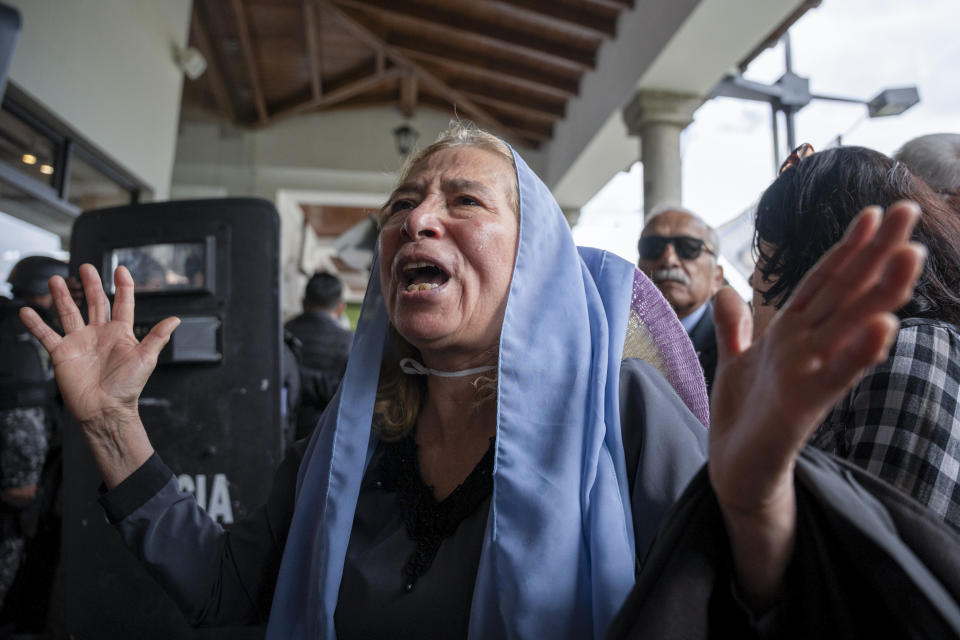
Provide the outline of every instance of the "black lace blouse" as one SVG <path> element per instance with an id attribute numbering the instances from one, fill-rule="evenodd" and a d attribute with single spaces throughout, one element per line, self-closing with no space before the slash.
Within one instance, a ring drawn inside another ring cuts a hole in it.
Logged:
<path id="1" fill-rule="evenodd" d="M 411 436 L 397 442 L 379 444 L 362 483 L 346 559 L 336 616 L 338 639 L 367 638 L 466 638 L 472 593 L 480 556 L 492 488 L 493 444 L 463 483 L 442 501 L 437 502 L 432 489 L 423 482 L 419 469 L 416 444 Z"/>

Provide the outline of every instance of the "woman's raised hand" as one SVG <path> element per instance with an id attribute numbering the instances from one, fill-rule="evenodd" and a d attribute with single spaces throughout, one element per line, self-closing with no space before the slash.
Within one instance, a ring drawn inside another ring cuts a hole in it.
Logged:
<path id="1" fill-rule="evenodd" d="M 747 307 L 731 289 L 722 290 L 715 304 L 719 359 L 712 398 L 709 462 L 709 476 L 727 523 L 739 582 L 745 598 L 758 608 L 775 599 L 792 552 L 797 516 L 792 472 L 797 454 L 828 412 L 869 366 L 884 360 L 899 327 L 893 312 L 909 301 L 927 252 L 908 240 L 921 212 L 914 203 L 902 202 L 891 206 L 883 217 L 878 207 L 867 208 L 852 222 L 844 237 L 811 269 L 759 339 L 751 345 L 752 323 Z"/>
<path id="2" fill-rule="evenodd" d="M 66 405 L 81 426 L 109 487 L 116 484 L 139 466 L 153 452 L 139 418 L 137 407 L 139 395 L 156 365 L 158 355 L 180 322 L 176 317 L 167 318 L 158 323 L 141 342 L 133 334 L 134 306 L 134 283 L 126 267 L 118 267 L 114 273 L 115 297 L 112 312 L 96 269 L 87 263 L 79 269 L 88 311 L 88 322 L 85 323 L 65 281 L 57 275 L 48 284 L 65 334 L 61 337 L 27 306 L 20 311 L 21 320 L 50 354 L 57 382 Z"/>

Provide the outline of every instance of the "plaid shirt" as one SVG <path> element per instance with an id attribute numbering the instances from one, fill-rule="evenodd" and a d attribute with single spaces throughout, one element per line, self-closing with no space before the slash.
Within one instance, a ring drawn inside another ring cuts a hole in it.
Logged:
<path id="1" fill-rule="evenodd" d="M 960 330 L 952 324 L 928 319 L 912 318 L 903 321 L 887 360 L 869 371 L 844 399 L 830 413 L 811 439 L 813 445 L 857 464 L 904 491 L 930 508 L 955 527 L 960 528 Z"/>

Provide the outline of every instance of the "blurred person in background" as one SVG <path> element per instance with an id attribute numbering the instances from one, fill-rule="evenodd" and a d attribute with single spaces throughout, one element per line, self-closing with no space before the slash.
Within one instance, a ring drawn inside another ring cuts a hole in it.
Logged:
<path id="1" fill-rule="evenodd" d="M 45 512 L 52 508 L 53 494 L 59 486 L 59 465 L 49 464 L 54 457 L 59 463 L 59 446 L 48 456 L 55 433 L 55 415 L 56 391 L 50 357 L 20 321 L 19 310 L 26 305 L 50 322 L 55 317 L 49 312 L 54 304 L 46 283 L 54 274 L 67 279 L 69 266 L 60 260 L 44 256 L 29 256 L 17 262 L 9 274 L 8 280 L 13 298 L 0 298 L 0 604 L 3 604 L 23 558 L 26 543 L 34 534 Z"/>
<path id="2" fill-rule="evenodd" d="M 912 173 L 922 179 L 960 214 L 960 134 L 952 133 L 939 133 L 921 136 L 908 141 L 893 155 L 895 159 L 905 164 Z"/>
<path id="3" fill-rule="evenodd" d="M 704 373 L 708 394 L 711 389 L 717 362 L 717 350 L 712 299 L 724 284 L 723 268 L 718 264 L 719 248 L 719 234 L 692 212 L 677 206 L 667 205 L 655 209 L 643 230 L 638 243 L 639 255 L 638 266 L 658 287 L 676 313 L 693 344 Z"/>
<path id="4" fill-rule="evenodd" d="M 840 238 L 860 209 L 873 205 L 887 207 L 903 199 L 918 202 L 922 213 L 911 238 L 930 252 L 912 296 L 896 311 L 902 323 L 886 360 L 869 370 L 827 416 L 812 438 L 812 445 L 858 464 L 925 504 L 954 527 L 960 528 L 960 307 L 960 218 L 922 181 L 910 172 L 905 164 L 872 150 L 859 147 L 842 147 L 815 153 L 810 145 L 801 145 L 785 162 L 778 178 L 763 194 L 757 207 L 755 241 L 758 260 L 750 282 L 754 290 L 755 329 L 759 334 L 817 260 Z M 850 291 L 858 284 L 849 282 Z"/>
<path id="5" fill-rule="evenodd" d="M 346 306 L 343 296 L 343 284 L 337 276 L 326 272 L 318 272 L 311 277 L 306 285 L 302 302 L 303 312 L 286 323 L 285 329 L 299 341 L 300 387 L 300 400 L 296 422 L 295 441 L 311 434 L 323 411 L 336 391 L 345 372 L 353 336 L 352 332 L 342 326 L 341 322 Z"/>

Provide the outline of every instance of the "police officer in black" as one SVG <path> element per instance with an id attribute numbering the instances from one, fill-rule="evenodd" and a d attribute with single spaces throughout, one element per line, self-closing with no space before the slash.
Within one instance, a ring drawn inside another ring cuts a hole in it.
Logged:
<path id="1" fill-rule="evenodd" d="M 324 272 L 318 272 L 311 277 L 306 286 L 302 303 L 303 313 L 288 321 L 285 327 L 300 342 L 301 400 L 297 419 L 296 440 L 308 436 L 316 425 L 321 413 L 336 391 L 345 371 L 352 340 L 352 332 L 342 326 L 341 321 L 346 305 L 343 299 L 343 285 L 337 276 Z"/>
<path id="2" fill-rule="evenodd" d="M 0 297 L 0 605 L 4 602 L 24 553 L 25 542 L 34 532 L 41 514 L 41 481 L 53 431 L 53 409 L 56 392 L 49 356 L 20 321 L 18 311 L 27 304 L 49 321 L 52 301 L 46 282 L 54 275 L 68 276 L 68 264 L 47 256 L 32 256 L 20 260 L 13 268 L 8 278 L 13 299 Z"/>

